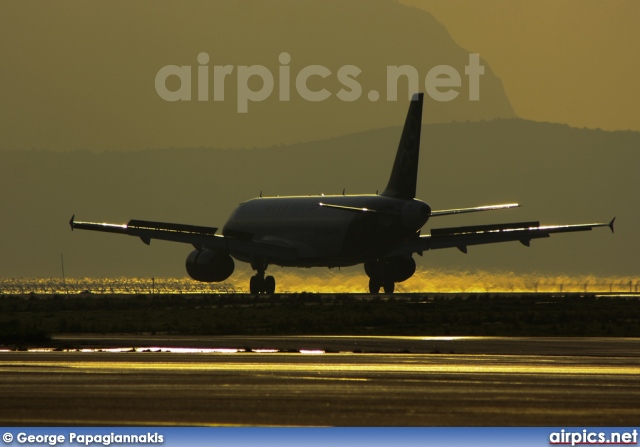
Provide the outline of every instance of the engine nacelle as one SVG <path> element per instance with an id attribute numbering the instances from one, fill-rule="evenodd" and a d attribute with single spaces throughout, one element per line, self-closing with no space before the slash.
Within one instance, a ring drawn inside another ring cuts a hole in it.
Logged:
<path id="1" fill-rule="evenodd" d="M 402 282 L 407 280 L 412 277 L 416 270 L 416 265 L 415 260 L 410 256 L 405 257 L 400 257 L 394 258 L 389 260 L 389 266 L 390 274 L 394 282 Z"/>
<path id="2" fill-rule="evenodd" d="M 233 258 L 227 254 L 218 253 L 208 249 L 202 250 L 195 250 L 189 254 L 186 260 L 186 269 L 190 277 L 196 281 L 205 282 L 220 282 L 225 280 L 230 277 L 234 270 L 235 266 Z"/>
<path id="3" fill-rule="evenodd" d="M 410 256 L 403 256 L 401 257 L 397 257 L 374 261 L 371 261 L 364 264 L 364 268 L 367 275 L 371 278 L 376 278 L 382 281 L 387 280 L 391 280 L 396 283 L 405 281 L 411 277 L 416 272 L 416 264 L 414 259 Z"/>

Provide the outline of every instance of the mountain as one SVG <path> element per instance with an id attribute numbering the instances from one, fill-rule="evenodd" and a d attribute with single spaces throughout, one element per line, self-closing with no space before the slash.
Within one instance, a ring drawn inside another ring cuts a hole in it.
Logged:
<path id="1" fill-rule="evenodd" d="M 444 27 L 427 12 L 388 0 L 232 0 L 169 2 L 146 0 L 131 2 L 89 2 L 70 0 L 61 5 L 51 2 L 25 2 L 3 3 L 0 16 L 3 68 L 0 92 L 0 149 L 21 150 L 33 148 L 59 150 L 134 150 L 170 147 L 216 147 L 229 148 L 260 147 L 323 139 L 397 124 L 399 116 L 404 114 L 410 90 L 425 90 L 425 79 L 434 66 L 451 66 L 461 78 L 457 97 L 450 101 L 427 100 L 426 123 L 474 120 L 515 117 L 500 81 L 483 59 L 484 74 L 479 77 L 479 101 L 469 101 L 469 77 L 464 73 L 470 53 L 457 45 Z M 161 76 L 161 85 L 174 92 L 191 83 L 190 101 L 163 101 L 156 89 L 156 76 L 169 64 L 192 70 L 183 85 L 177 76 Z M 272 75 L 275 89 L 265 101 L 247 102 L 247 113 L 239 113 L 239 98 L 249 89 L 257 92 L 263 88 L 262 77 L 255 75 L 245 82 L 239 78 L 254 66 Z M 330 71 L 326 78 L 316 74 L 308 78 L 307 89 L 332 93 L 328 100 L 314 102 L 301 98 L 297 84 L 299 73 L 317 64 Z M 417 88 L 409 88 L 406 78 L 400 76 L 397 101 L 388 101 L 387 66 L 406 66 L 415 68 Z M 338 99 L 340 89 L 350 92 L 355 80 L 362 89 L 355 102 Z M 338 78 L 341 67 L 354 66 L 362 72 L 347 71 L 346 83 Z M 199 79 L 208 80 L 208 93 L 201 102 Z M 215 67 L 232 67 L 229 75 L 223 78 Z M 369 94 L 374 89 L 380 96 L 379 101 L 369 101 Z M 290 101 L 280 100 L 280 93 L 290 90 Z M 225 100 L 215 101 L 215 95 L 223 93 Z M 209 71 L 200 78 L 199 67 Z M 206 52 L 200 64 L 197 57 Z"/>
<path id="2" fill-rule="evenodd" d="M 70 231 L 67 222 L 74 212 L 79 220 L 125 222 L 132 218 L 221 227 L 238 202 L 260 195 L 320 194 L 371 193 L 385 188 L 401 131 L 398 126 L 312 142 L 260 149 L 231 150 L 204 148 L 110 152 L 0 151 L 0 277 L 60 276 L 60 253 L 64 253 L 67 276 L 185 276 L 184 261 L 192 247 L 155 240 L 149 248 L 133 237 Z M 617 215 L 615 235 L 602 228 L 591 233 L 555 235 L 548 240 L 533 241 L 530 249 L 515 243 L 470 248 L 466 256 L 454 249 L 428 252 L 418 260 L 419 268 L 475 269 L 598 275 L 637 275 L 637 254 L 640 249 L 640 208 L 636 207 L 640 182 L 636 171 L 640 161 L 640 133 L 577 129 L 562 125 L 509 119 L 485 122 L 424 125 L 417 196 L 438 209 L 519 201 L 524 207 L 512 210 L 431 219 L 424 229 L 472 224 L 538 220 L 547 224 L 605 222 Z"/>

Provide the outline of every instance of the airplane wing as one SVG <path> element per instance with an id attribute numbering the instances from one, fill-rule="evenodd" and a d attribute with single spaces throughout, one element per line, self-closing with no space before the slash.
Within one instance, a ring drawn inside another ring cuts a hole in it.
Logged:
<path id="1" fill-rule="evenodd" d="M 151 239 L 170 241 L 191 244 L 197 249 L 208 248 L 212 250 L 228 252 L 244 252 L 256 255 L 281 259 L 296 259 L 296 252 L 294 248 L 279 244 L 255 241 L 245 238 L 233 238 L 215 234 L 218 229 L 213 227 L 206 227 L 190 225 L 138 220 L 131 220 L 126 224 L 117 224 L 75 221 L 75 214 L 69 222 L 72 230 L 77 229 L 123 234 L 138 237 L 146 244 L 150 244 Z"/>
<path id="2" fill-rule="evenodd" d="M 406 255 L 415 253 L 422 254 L 423 251 L 454 247 L 466 254 L 469 245 L 478 245 L 514 241 L 518 241 L 526 246 L 530 245 L 531 240 L 550 237 L 552 233 L 562 233 L 582 231 L 588 231 L 598 227 L 608 227 L 614 232 L 615 217 L 610 223 L 597 223 L 570 225 L 540 226 L 539 222 L 525 222 L 472 226 L 435 229 L 431 230 L 431 234 L 417 237 L 394 249 L 388 256 Z"/>
<path id="3" fill-rule="evenodd" d="M 485 211 L 506 209 L 513 208 L 521 206 L 515 202 L 510 204 L 505 204 L 484 206 L 469 208 L 465 208 L 445 210 L 431 211 L 431 217 L 467 213 Z"/>

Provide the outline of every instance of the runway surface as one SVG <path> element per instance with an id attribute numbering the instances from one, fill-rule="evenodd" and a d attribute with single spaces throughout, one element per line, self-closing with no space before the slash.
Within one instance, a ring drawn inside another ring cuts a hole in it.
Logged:
<path id="1" fill-rule="evenodd" d="M 148 337 L 97 337 L 81 339 L 87 345 L 109 346 L 166 348 L 161 352 L 0 352 L 0 418 L 2 425 L 239 425 L 337 425 L 341 426 L 528 425 L 563 426 L 603 425 L 636 425 L 640 417 L 640 339 L 592 338 L 555 338 L 325 337 L 219 337 L 207 339 Z M 304 353 L 255 352 L 280 345 Z M 166 352 L 170 346 L 194 347 L 194 353 Z M 253 352 L 234 352 L 234 348 L 250 347 Z"/>

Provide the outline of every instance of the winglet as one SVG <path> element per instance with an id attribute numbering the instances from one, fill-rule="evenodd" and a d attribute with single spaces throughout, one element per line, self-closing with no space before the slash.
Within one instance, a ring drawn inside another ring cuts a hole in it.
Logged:
<path id="1" fill-rule="evenodd" d="M 71 220 L 70 218 L 69 224 L 71 228 L 72 232 L 73 231 L 75 223 L 74 221 L 75 215 L 76 214 L 72 215 Z"/>
<path id="2" fill-rule="evenodd" d="M 612 233 L 614 233 L 614 223 L 616 219 L 616 217 L 614 217 L 609 224 L 610 225 L 608 225 L 611 230 Z"/>

